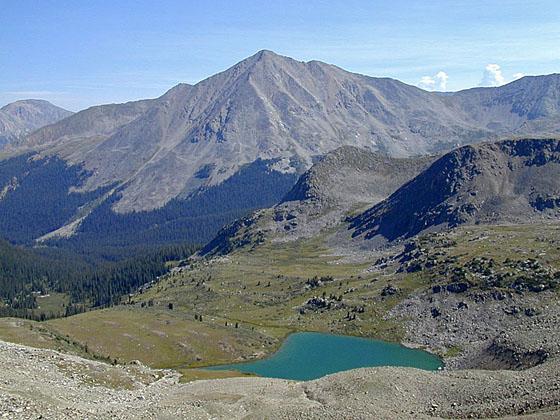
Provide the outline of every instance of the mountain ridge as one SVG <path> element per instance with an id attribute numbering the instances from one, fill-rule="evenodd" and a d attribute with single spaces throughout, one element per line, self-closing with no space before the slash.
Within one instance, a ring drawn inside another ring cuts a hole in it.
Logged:
<path id="1" fill-rule="evenodd" d="M 401 187 L 387 199 L 352 219 L 351 223 L 352 237 L 392 241 L 409 238 L 422 232 L 465 224 L 492 223 L 524 223 L 536 220 L 557 219 L 560 215 L 560 140 L 556 139 L 520 139 L 464 146 L 444 155 L 422 173 Z"/>
<path id="2" fill-rule="evenodd" d="M 9 147 L 7 151 L 16 154 L 29 153 L 32 160 L 45 160 L 55 156 L 65 162 L 68 172 L 80 172 L 80 180 L 68 187 L 68 192 L 85 195 L 108 190 L 104 198 L 83 206 L 95 213 L 95 207 L 110 205 L 109 219 L 136 219 L 156 212 L 164 218 L 152 228 L 167 223 L 179 212 L 177 206 L 187 207 L 200 196 L 216 197 L 211 191 L 225 185 L 251 164 L 260 169 L 248 172 L 258 178 L 250 182 L 259 196 L 258 188 L 270 188 L 270 174 L 283 180 L 273 195 L 279 202 L 291 183 L 322 156 L 342 146 L 352 146 L 394 157 L 406 157 L 445 152 L 461 145 L 502 138 L 530 132 L 531 136 L 548 133 L 560 134 L 560 110 L 556 93 L 560 88 L 560 77 L 556 75 L 524 78 L 499 88 L 482 88 L 445 95 L 425 91 L 390 78 L 375 78 L 349 72 L 333 65 L 316 61 L 302 62 L 267 51 L 261 51 L 227 69 L 193 85 L 179 84 L 158 98 L 92 107 L 34 132 Z M 76 208 L 73 216 L 49 231 L 41 230 L 41 238 L 53 232 L 75 232 L 76 220 L 83 218 L 84 211 Z M 7 197 L 14 194 L 13 177 L 20 178 L 29 162 L 18 161 L 17 173 L 0 174 Z M 270 205 L 269 194 L 266 200 L 247 208 L 232 195 L 231 215 Z M 62 172 L 56 182 L 66 185 Z M 234 221 L 217 215 L 216 221 Z M 212 204 L 206 201 L 202 207 L 210 209 Z M 6 163 L 4 170 L 15 166 Z M 229 192 L 237 195 L 239 189 Z"/>
<path id="3" fill-rule="evenodd" d="M 464 111 L 473 108 L 472 92 L 464 91 L 443 97 L 389 78 L 375 78 L 345 71 L 339 67 L 314 60 L 302 62 L 264 50 L 192 86 L 179 84 L 158 98 L 119 105 L 107 105 L 120 121 L 99 122 L 99 129 L 92 127 L 91 133 L 73 133 L 68 123 L 41 130 L 25 141 L 45 154 L 57 153 L 72 163 L 82 163 L 92 174 L 83 188 L 91 191 L 117 179 L 126 184 L 126 191 L 114 208 L 118 212 L 153 209 L 161 206 L 174 197 L 184 197 L 196 190 L 200 183 L 194 175 L 203 166 L 214 165 L 203 185 L 216 185 L 233 175 L 240 166 L 258 159 L 281 158 L 276 170 L 302 172 L 310 166 L 314 158 L 345 144 L 376 150 L 395 156 L 407 156 L 448 150 L 459 144 L 482 140 L 519 127 L 519 119 L 507 117 L 477 125 L 477 119 L 493 114 L 487 110 L 478 114 Z M 72 121 L 93 119 L 88 114 L 104 111 L 96 106 L 77 114 Z M 497 90 L 475 90 L 477 97 L 483 92 L 497 92 Z M 156 188 L 156 179 L 167 188 Z M 515 81 L 513 89 L 526 82 Z"/>

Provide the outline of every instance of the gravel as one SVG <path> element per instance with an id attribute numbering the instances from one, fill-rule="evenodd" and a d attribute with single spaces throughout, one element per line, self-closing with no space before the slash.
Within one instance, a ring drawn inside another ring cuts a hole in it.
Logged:
<path id="1" fill-rule="evenodd" d="M 338 373 L 311 382 L 300 382 L 261 378 L 237 378 L 179 383 L 179 374 L 169 370 L 154 370 L 138 364 L 114 366 L 52 351 L 0 342 L 0 418 L 21 419 L 68 419 L 72 418 L 153 419 L 187 418 L 192 419 L 334 419 L 474 417 L 494 417 L 532 414 L 533 418 L 560 415 L 559 359 L 553 356 L 534 368 L 518 371 L 451 370 L 430 372 L 409 368 L 370 368 Z M 119 386 L 108 382 L 106 378 L 118 379 Z"/>

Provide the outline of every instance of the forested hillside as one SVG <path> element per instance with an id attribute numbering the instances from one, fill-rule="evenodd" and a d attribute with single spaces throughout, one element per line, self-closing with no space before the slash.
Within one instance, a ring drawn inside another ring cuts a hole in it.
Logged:
<path id="1" fill-rule="evenodd" d="M 210 240 L 222 226 L 257 209 L 274 205 L 290 190 L 297 180 L 298 175 L 294 173 L 286 174 L 270 170 L 271 161 L 258 160 L 245 166 L 236 174 L 221 184 L 204 189 L 186 198 L 174 199 L 159 209 L 121 214 L 113 211 L 112 206 L 120 197 L 120 192 L 116 193 L 93 211 L 80 226 L 74 236 L 55 242 L 65 248 L 88 250 L 120 247 L 121 249 L 132 248 L 139 244 L 146 246 L 161 246 L 166 244 L 181 243 L 201 244 Z"/>
<path id="2" fill-rule="evenodd" d="M 148 283 L 167 271 L 165 262 L 186 257 L 192 253 L 194 248 L 190 246 L 168 246 L 151 251 L 146 249 L 135 256 L 112 262 L 93 257 L 87 258 L 64 250 L 48 249 L 28 249 L 14 246 L 0 239 L 0 316 L 9 316 L 32 317 L 40 319 L 63 315 L 71 315 L 95 307 L 109 306 L 118 303 L 123 295 L 129 293 L 144 284 Z M 38 307 L 37 298 L 52 293 L 65 294 L 66 302 L 63 308 L 58 308 L 56 312 L 43 312 L 34 310 Z"/>
<path id="3" fill-rule="evenodd" d="M 70 166 L 58 157 L 40 158 L 32 153 L 0 161 L 0 213 L 6 216 L 0 218 L 0 236 L 16 244 L 32 245 L 36 239 L 77 219 L 84 218 L 73 236 L 51 240 L 48 244 L 88 253 L 119 254 L 135 254 L 139 246 L 157 246 L 187 243 L 194 244 L 207 242 L 224 225 L 258 208 L 273 206 L 290 190 L 297 180 L 297 173 L 283 173 L 269 169 L 276 161 L 258 160 L 241 168 L 235 175 L 217 186 L 203 188 L 187 196 L 174 199 L 162 207 L 154 210 L 125 213 L 116 213 L 112 207 L 121 197 L 122 189 L 118 189 L 111 195 L 106 194 L 115 186 L 110 185 L 91 192 L 84 193 L 76 191 L 88 174 L 80 165 Z M 200 177 L 206 176 L 201 172 Z"/>
<path id="4" fill-rule="evenodd" d="M 0 215 L 0 236 L 12 242 L 23 244 L 30 244 L 35 239 L 59 227 L 66 222 L 77 212 L 80 207 L 97 198 L 107 191 L 108 187 L 93 192 L 83 193 L 72 192 L 70 188 L 80 186 L 87 173 L 78 166 L 69 166 L 61 158 L 53 157 L 42 159 L 30 153 L 13 158 L 0 161 Z"/>

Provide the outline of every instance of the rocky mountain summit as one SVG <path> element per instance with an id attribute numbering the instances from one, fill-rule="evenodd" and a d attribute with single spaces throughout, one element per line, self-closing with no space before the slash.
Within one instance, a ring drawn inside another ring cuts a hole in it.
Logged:
<path id="1" fill-rule="evenodd" d="M 0 109 L 0 149 L 7 144 L 15 142 L 22 139 L 26 135 L 44 126 L 55 123 L 71 115 L 71 112 L 56 106 L 45 100 L 36 100 L 31 99 L 17 101 L 6 105 Z"/>
<path id="2" fill-rule="evenodd" d="M 316 61 L 304 63 L 266 51 L 262 51 L 228 69 L 193 86 L 179 85 L 155 100 L 91 108 L 58 125 L 35 133 L 26 140 L 26 147 L 41 150 L 43 154 L 57 153 L 72 164 L 83 164 L 90 175 L 80 190 L 93 190 L 117 181 L 123 184 L 122 197 L 112 206 L 117 211 L 126 212 L 158 208 L 173 198 L 187 196 L 202 186 L 216 185 L 235 174 L 242 165 L 252 163 L 257 159 L 278 160 L 273 169 L 282 172 L 301 172 L 310 167 L 313 159 L 345 144 L 378 150 L 399 156 L 423 153 L 445 147 L 437 142 L 447 142 L 448 146 L 480 138 L 479 130 L 462 121 L 457 122 L 452 111 L 441 112 L 446 103 L 440 97 L 394 80 L 372 78 L 347 72 L 337 67 Z"/>
<path id="3" fill-rule="evenodd" d="M 517 132 L 557 132 L 559 75 L 527 77 L 500 88 L 479 88 L 446 95 L 428 92 L 392 79 L 370 77 L 348 72 L 336 66 L 316 61 L 302 62 L 264 50 L 195 85 L 179 84 L 157 99 L 94 107 L 78 113 L 71 118 L 32 134 L 20 146 L 39 151 L 44 155 L 57 154 L 71 164 L 81 164 L 89 175 L 80 190 L 91 191 L 117 182 L 122 185 L 122 194 L 112 207 L 119 213 L 159 208 L 174 198 L 186 197 L 200 188 L 219 184 L 233 175 L 244 165 L 259 159 L 277 161 L 272 170 L 301 173 L 309 168 L 315 158 L 346 144 L 374 150 L 393 156 L 408 156 L 446 151 L 460 145 Z"/>
<path id="4" fill-rule="evenodd" d="M 560 214 L 560 141 L 556 139 L 520 139 L 481 144 L 462 147 L 443 156 L 410 182 L 404 185 L 387 199 L 354 218 L 351 222 L 352 236 L 387 241 L 410 237 L 424 231 L 458 226 L 462 224 L 495 223 L 522 223 L 534 221 L 557 220 Z"/>

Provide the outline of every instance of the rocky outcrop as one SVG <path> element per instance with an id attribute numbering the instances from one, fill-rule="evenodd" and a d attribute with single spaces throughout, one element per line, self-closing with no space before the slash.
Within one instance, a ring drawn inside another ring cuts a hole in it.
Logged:
<path id="1" fill-rule="evenodd" d="M 519 370 L 526 369 L 544 363 L 551 354 L 542 347 L 534 350 L 530 350 L 520 349 L 510 345 L 500 337 L 497 337 L 483 353 L 487 357 L 482 357 L 478 360 L 480 368 L 496 370 L 502 369 Z"/>
<path id="2" fill-rule="evenodd" d="M 238 248 L 250 246 L 256 246 L 264 241 L 264 234 L 260 229 L 254 228 L 259 217 L 260 211 L 248 216 L 237 220 L 221 229 L 215 237 L 200 250 L 198 254 L 204 256 L 223 255 L 229 253 Z"/>

